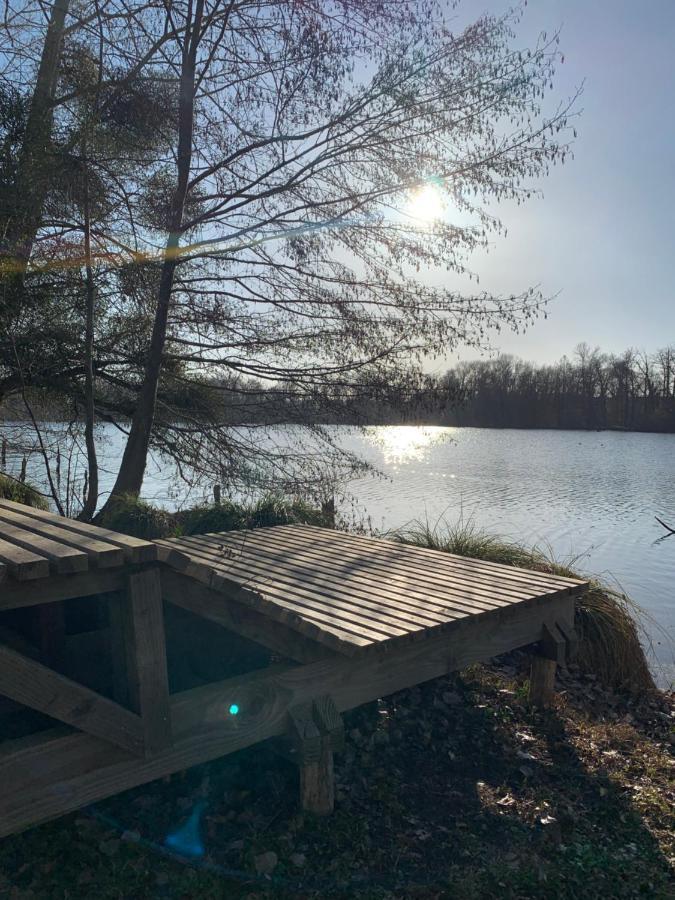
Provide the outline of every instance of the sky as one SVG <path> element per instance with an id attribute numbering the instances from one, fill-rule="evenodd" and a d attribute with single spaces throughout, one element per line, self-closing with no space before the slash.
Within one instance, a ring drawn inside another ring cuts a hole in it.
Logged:
<path id="1" fill-rule="evenodd" d="M 497 207 L 508 229 L 507 238 L 499 237 L 489 254 L 473 254 L 470 266 L 480 274 L 482 288 L 505 294 L 538 284 L 547 296 L 558 295 L 549 308 L 549 318 L 538 322 L 524 335 L 502 334 L 494 341 L 501 351 L 537 362 L 548 362 L 570 354 L 581 341 L 614 353 L 630 347 L 651 351 L 675 342 L 675 0 L 529 0 L 519 31 L 518 45 L 531 46 L 538 32 L 560 30 L 565 63 L 558 70 L 556 97 L 567 97 L 584 81 L 573 158 L 539 183 L 545 195 L 522 206 Z M 460 19 L 504 11 L 507 4 L 493 0 L 463 0 Z"/>

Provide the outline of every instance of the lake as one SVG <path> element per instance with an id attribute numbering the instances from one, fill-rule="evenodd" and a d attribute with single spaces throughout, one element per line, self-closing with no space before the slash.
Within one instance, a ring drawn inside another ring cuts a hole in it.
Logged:
<path id="1" fill-rule="evenodd" d="M 349 483 L 337 506 L 344 515 L 367 521 L 377 530 L 400 527 L 416 519 L 455 524 L 460 517 L 501 536 L 548 549 L 561 561 L 577 558 L 576 567 L 584 572 L 601 575 L 629 594 L 655 620 L 648 630 L 655 649 L 659 681 L 666 686 L 675 679 L 675 536 L 669 537 L 653 516 L 675 524 L 675 435 L 629 433 L 388 426 L 368 429 L 367 434 L 336 428 L 338 440 L 370 462 L 384 477 L 361 477 Z M 148 468 L 143 495 L 171 507 L 187 499 L 171 468 L 154 459 Z M 105 470 L 101 487 L 110 487 L 124 436 L 107 425 L 99 436 Z M 19 464 L 13 460 L 10 471 Z"/>

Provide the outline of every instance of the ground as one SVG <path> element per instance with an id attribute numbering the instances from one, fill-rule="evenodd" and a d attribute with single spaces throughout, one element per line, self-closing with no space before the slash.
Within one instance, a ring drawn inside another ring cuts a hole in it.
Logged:
<path id="1" fill-rule="evenodd" d="M 267 747 L 258 747 L 132 791 L 82 812 L 0 842 L 0 897 L 17 898 L 249 898 L 437 898 L 663 898 L 675 896 L 675 703 L 673 695 L 655 694 L 638 700 L 612 694 L 573 670 L 560 674 L 555 709 L 537 712 L 527 704 L 527 668 L 524 654 L 512 654 L 496 662 L 398 694 L 348 715 L 346 751 L 336 758 L 337 804 L 333 817 L 316 820 L 297 813 L 297 773 Z"/>

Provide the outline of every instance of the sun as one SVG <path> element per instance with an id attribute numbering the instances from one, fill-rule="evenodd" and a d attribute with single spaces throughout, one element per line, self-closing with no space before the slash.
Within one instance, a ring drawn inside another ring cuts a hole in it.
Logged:
<path id="1" fill-rule="evenodd" d="M 408 210 L 411 217 L 423 223 L 431 223 L 443 217 L 444 209 L 444 204 L 442 195 L 438 188 L 432 184 L 428 184 L 413 193 L 409 201 Z"/>

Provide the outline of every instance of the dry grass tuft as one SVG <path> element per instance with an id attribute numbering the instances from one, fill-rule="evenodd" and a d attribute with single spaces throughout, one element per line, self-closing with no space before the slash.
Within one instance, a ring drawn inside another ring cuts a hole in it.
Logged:
<path id="1" fill-rule="evenodd" d="M 655 686 L 640 637 L 647 638 L 643 624 L 646 615 L 634 601 L 597 578 L 588 576 L 554 560 L 551 555 L 537 548 L 527 548 L 517 543 L 502 540 L 481 530 L 471 521 L 460 521 L 453 526 L 441 520 L 434 527 L 427 522 L 416 521 L 389 536 L 403 542 L 458 555 L 555 574 L 566 577 L 583 578 L 590 582 L 590 588 L 577 603 L 575 622 L 580 641 L 577 663 L 583 671 L 594 674 L 609 688 L 637 693 L 653 690 Z"/>

